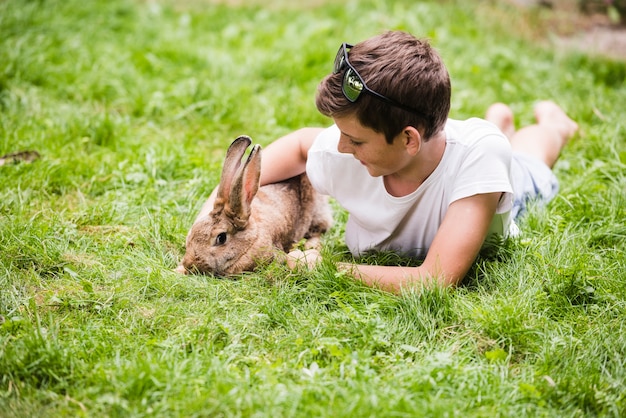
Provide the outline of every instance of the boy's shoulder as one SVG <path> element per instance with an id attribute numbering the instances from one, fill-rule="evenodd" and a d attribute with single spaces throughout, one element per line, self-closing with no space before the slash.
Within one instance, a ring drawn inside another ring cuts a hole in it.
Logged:
<path id="1" fill-rule="evenodd" d="M 448 119 L 445 128 L 447 143 L 456 143 L 470 147 L 479 146 L 502 142 L 504 144 L 509 145 L 508 139 L 497 126 L 490 122 L 480 118 L 471 118 L 464 120 Z"/>
<path id="2" fill-rule="evenodd" d="M 335 149 L 339 141 L 340 135 L 340 131 L 338 127 L 334 124 L 333 124 L 320 132 L 314 140 L 309 152 L 314 151 L 318 151 L 331 149 Z"/>
<path id="3" fill-rule="evenodd" d="M 505 136 L 498 127 L 492 123 L 484 119 L 476 117 L 472 117 L 472 118 L 461 120 L 449 118 L 445 126 L 446 132 L 467 135 L 487 135 L 492 134 Z"/>

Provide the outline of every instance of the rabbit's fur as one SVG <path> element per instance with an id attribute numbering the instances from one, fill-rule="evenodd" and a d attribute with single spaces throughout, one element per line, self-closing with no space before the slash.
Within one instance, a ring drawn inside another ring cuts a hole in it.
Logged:
<path id="1" fill-rule="evenodd" d="M 209 273 L 220 276 L 232 275 L 245 271 L 252 271 L 260 263 L 267 263 L 273 259 L 278 249 L 288 253 L 293 245 L 304 238 L 308 240 L 306 246 L 311 248 L 318 244 L 321 236 L 332 224 L 332 216 L 327 198 L 314 191 L 305 173 L 279 183 L 259 187 L 261 163 L 261 146 L 255 144 L 243 166 L 241 160 L 252 140 L 246 136 L 240 136 L 229 147 L 223 166 L 221 178 L 213 208 L 209 215 L 196 221 L 187 235 L 186 251 L 179 271 L 186 273 Z"/>

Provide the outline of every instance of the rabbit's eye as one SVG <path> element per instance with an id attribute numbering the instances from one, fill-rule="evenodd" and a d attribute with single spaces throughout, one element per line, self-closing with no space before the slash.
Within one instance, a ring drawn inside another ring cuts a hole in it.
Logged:
<path id="1" fill-rule="evenodd" d="M 217 245 L 222 245 L 226 242 L 227 238 L 227 234 L 225 232 L 221 232 L 223 233 L 218 234 L 216 238 L 215 243 Z"/>

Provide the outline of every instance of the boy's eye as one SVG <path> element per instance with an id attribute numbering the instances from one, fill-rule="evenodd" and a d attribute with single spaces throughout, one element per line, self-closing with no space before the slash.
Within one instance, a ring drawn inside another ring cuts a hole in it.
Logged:
<path id="1" fill-rule="evenodd" d="M 356 146 L 358 146 L 362 144 L 361 142 L 356 141 L 352 139 L 350 139 L 350 141 L 351 145 Z"/>

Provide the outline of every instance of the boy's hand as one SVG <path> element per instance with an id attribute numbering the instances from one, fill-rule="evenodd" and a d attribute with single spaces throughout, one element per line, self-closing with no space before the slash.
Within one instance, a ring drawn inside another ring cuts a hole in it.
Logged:
<path id="1" fill-rule="evenodd" d="M 318 250 L 314 249 L 309 249 L 304 251 L 300 250 L 294 250 L 287 254 L 286 261 L 287 266 L 291 269 L 294 269 L 301 266 L 308 267 L 306 268 L 310 269 L 314 268 L 321 260 L 321 256 Z"/>

